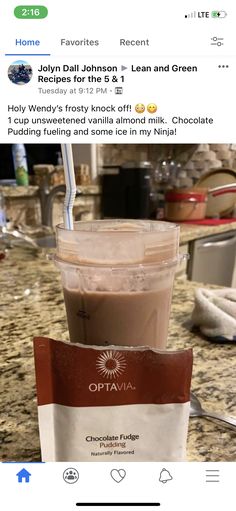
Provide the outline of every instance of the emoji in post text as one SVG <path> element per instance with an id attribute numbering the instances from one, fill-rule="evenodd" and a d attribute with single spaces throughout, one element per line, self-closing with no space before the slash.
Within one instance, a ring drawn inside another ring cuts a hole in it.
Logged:
<path id="1" fill-rule="evenodd" d="M 153 103 L 151 103 L 147 105 L 147 111 L 152 114 L 153 112 L 154 114 L 157 110 L 157 105 Z"/>
<path id="2" fill-rule="evenodd" d="M 145 105 L 141 103 L 138 103 L 137 105 L 136 103 L 135 110 L 137 113 L 144 113 L 145 109 Z"/>

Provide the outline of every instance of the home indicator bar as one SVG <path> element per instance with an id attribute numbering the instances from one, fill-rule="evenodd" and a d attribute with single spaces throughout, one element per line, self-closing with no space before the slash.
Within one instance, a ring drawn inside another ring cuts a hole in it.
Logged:
<path id="1" fill-rule="evenodd" d="M 94 506 L 98 507 L 99 506 L 107 506 L 105 507 L 111 506 L 120 507 L 127 506 L 132 507 L 136 506 L 141 507 L 155 507 L 160 506 L 160 503 L 153 503 L 147 502 L 139 503 L 141 502 L 133 503 L 129 502 L 115 503 L 108 502 L 102 503 L 78 503 L 80 502 L 76 503 L 76 506 L 88 506 L 86 507 L 92 506 L 90 507 Z"/>

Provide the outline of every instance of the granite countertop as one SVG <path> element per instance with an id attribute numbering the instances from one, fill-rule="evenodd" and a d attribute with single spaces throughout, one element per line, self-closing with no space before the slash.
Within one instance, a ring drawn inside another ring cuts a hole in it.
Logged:
<path id="1" fill-rule="evenodd" d="M 26 198 L 37 197 L 38 193 L 38 186 L 34 186 L 30 185 L 26 187 L 27 186 L 1 186 L 0 184 L 0 191 L 4 196 L 4 197 L 12 199 L 13 198 Z"/>
<path id="2" fill-rule="evenodd" d="M 44 252 L 18 251 L 14 249 L 9 252 L 8 258 L 0 260 L 0 317 L 1 339 L 0 347 L 1 357 L 1 388 L 0 392 L 1 412 L 0 420 L 1 424 L 1 460 L 22 461 L 40 461 L 40 451 L 38 429 L 32 338 L 36 336 L 48 336 L 58 339 L 69 340 L 59 274 L 52 262 L 47 260 Z M 193 293 L 198 284 L 176 279 L 169 330 L 168 349 L 188 347 L 193 347 L 194 361 L 192 387 L 206 408 L 236 416 L 235 379 L 235 367 L 236 345 L 228 344 L 213 344 L 203 338 L 198 332 L 189 331 L 189 321 L 193 305 Z M 190 418 L 187 454 L 188 461 L 236 461 L 236 432 L 206 419 Z"/>
<path id="3" fill-rule="evenodd" d="M 23 198 L 37 197 L 39 190 L 39 186 L 30 185 L 28 186 L 0 186 L 0 191 L 5 197 L 10 199 Z M 83 195 L 96 195 L 100 193 L 100 189 L 99 185 L 77 185 L 77 192 Z"/>
<path id="4" fill-rule="evenodd" d="M 236 230 L 236 218 L 234 222 L 226 223 L 218 225 L 207 225 L 185 224 L 180 224 L 180 245 L 185 244 L 189 242 L 203 237 L 230 231 L 232 230 Z"/>

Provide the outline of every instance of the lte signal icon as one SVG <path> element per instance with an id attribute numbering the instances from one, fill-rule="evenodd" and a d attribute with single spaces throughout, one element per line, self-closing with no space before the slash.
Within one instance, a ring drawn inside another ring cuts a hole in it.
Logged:
<path id="1" fill-rule="evenodd" d="M 185 18 L 196 18 L 197 16 L 197 12 L 195 11 L 192 12 L 188 14 L 185 14 Z"/>

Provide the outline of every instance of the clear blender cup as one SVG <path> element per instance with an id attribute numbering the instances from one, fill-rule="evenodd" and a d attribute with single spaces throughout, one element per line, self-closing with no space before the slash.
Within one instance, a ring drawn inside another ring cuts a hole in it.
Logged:
<path id="1" fill-rule="evenodd" d="M 174 277 L 179 260 L 179 227 L 173 223 L 147 220 L 102 220 L 89 222 L 74 222 L 74 230 L 65 229 L 63 224 L 57 226 L 57 249 L 55 262 L 61 272 L 63 289 L 70 337 L 71 342 L 93 345 L 145 346 L 161 349 L 166 349 L 169 318 Z"/>

